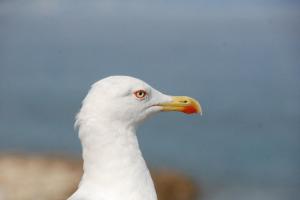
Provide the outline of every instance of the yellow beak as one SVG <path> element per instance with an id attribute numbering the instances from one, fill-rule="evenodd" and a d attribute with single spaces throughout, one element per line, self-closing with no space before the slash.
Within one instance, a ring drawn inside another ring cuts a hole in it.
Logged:
<path id="1" fill-rule="evenodd" d="M 198 113 L 202 114 L 202 110 L 200 105 L 198 101 L 190 97 L 184 96 L 173 96 L 171 102 L 159 104 L 158 105 L 162 107 L 162 111 L 178 111 L 183 112 L 187 114 L 191 114 Z"/>

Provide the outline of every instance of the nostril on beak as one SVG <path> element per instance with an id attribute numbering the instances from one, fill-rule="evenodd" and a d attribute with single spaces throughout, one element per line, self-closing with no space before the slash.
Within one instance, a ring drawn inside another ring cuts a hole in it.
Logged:
<path id="1" fill-rule="evenodd" d="M 179 102 L 186 104 L 189 102 L 186 100 L 183 100 Z"/>

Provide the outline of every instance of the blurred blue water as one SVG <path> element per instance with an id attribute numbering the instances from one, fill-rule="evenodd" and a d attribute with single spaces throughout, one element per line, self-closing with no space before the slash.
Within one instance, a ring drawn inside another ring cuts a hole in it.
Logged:
<path id="1" fill-rule="evenodd" d="M 300 89 L 300 54 L 300 20 L 299 3 L 295 1 L 266 1 L 260 2 L 230 1 L 227 5 L 218 1 L 206 2 L 189 1 L 185 3 L 181 1 L 148 2 L 144 1 L 62 1 L 51 0 L 32 1 L 0 1 L 0 151 L 18 151 L 63 153 L 80 154 L 80 144 L 73 130 L 74 116 L 79 109 L 81 101 L 93 82 L 109 75 L 120 74 L 132 75 L 142 79 L 163 92 L 176 95 L 190 95 L 200 100 L 204 110 L 204 117 L 193 117 L 172 113 L 163 113 L 149 120 L 140 130 L 139 139 L 146 159 L 154 166 L 177 167 L 205 182 L 222 184 L 231 183 L 264 185 L 293 188 L 300 185 Z"/>

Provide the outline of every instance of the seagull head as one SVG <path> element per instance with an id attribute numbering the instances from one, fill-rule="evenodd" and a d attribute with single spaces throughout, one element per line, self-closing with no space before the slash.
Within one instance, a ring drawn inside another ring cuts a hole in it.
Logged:
<path id="1" fill-rule="evenodd" d="M 99 81 L 93 84 L 88 94 L 84 100 L 81 110 L 77 117 L 77 124 L 81 125 L 81 123 L 89 121 L 96 121 L 101 120 L 101 122 L 118 123 L 122 123 L 126 125 L 136 125 L 152 114 L 162 111 L 179 111 L 188 114 L 201 113 L 202 111 L 199 102 L 192 98 L 185 96 L 172 96 L 164 94 L 153 88 L 142 80 L 127 76 L 110 76 Z"/>

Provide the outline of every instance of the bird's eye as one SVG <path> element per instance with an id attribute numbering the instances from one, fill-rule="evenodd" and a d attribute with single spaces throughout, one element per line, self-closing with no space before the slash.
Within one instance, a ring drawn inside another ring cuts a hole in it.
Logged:
<path id="1" fill-rule="evenodd" d="M 139 91 L 135 91 L 134 94 L 138 99 L 142 100 L 147 96 L 147 92 L 143 90 L 137 90 Z"/>

